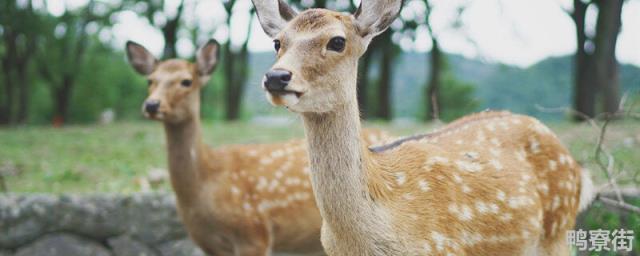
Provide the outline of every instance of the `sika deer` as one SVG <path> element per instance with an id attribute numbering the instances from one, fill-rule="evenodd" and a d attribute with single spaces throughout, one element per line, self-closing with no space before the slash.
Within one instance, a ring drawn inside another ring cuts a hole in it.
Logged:
<path id="1" fill-rule="evenodd" d="M 180 215 L 191 238 L 209 255 L 271 255 L 271 251 L 297 253 L 313 253 L 322 251 L 319 239 L 321 219 L 313 198 L 308 175 L 308 160 L 303 139 L 284 143 L 263 145 L 245 145 L 229 146 L 213 149 L 202 143 L 200 123 L 200 91 L 206 84 L 217 63 L 218 55 L 218 44 L 212 39 L 198 51 L 196 64 L 182 60 L 174 59 L 160 62 L 141 45 L 131 42 L 127 43 L 127 53 L 131 64 L 137 72 L 147 77 L 149 85 L 149 95 L 142 107 L 145 116 L 163 122 L 166 134 L 171 184 L 176 194 Z M 368 131 L 364 136 L 370 141 L 386 138 L 386 134 L 378 131 Z"/>
<path id="2" fill-rule="evenodd" d="M 314 194 L 323 219 L 322 242 L 326 252 L 331 255 L 569 255 L 565 239 L 566 231 L 573 227 L 579 204 L 587 205 L 588 199 L 580 200 L 580 194 L 586 190 L 580 186 L 591 184 L 587 177 L 552 132 L 538 121 L 529 117 L 502 112 L 492 112 L 472 115 L 454 122 L 435 133 L 403 139 L 381 147 L 367 148 L 359 136 L 361 127 L 356 94 L 357 62 L 373 37 L 383 32 L 398 15 L 401 5 L 401 0 L 364 0 L 354 15 L 322 9 L 311 9 L 298 13 L 282 1 L 254 0 L 258 16 L 265 32 L 274 39 L 277 57 L 272 69 L 265 75 L 263 87 L 272 104 L 285 106 L 302 117 L 311 161 L 311 175 Z"/>

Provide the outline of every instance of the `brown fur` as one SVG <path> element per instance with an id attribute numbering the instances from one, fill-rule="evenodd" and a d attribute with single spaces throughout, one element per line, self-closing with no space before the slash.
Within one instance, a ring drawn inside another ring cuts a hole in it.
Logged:
<path id="1" fill-rule="evenodd" d="M 273 144 L 227 146 L 213 149 L 201 142 L 200 115 L 200 90 L 207 81 L 199 76 L 197 65 L 181 60 L 168 60 L 157 64 L 148 78 L 152 81 L 149 90 L 149 99 L 160 100 L 160 114 L 149 117 L 162 121 L 165 127 L 171 183 L 177 197 L 179 213 L 189 234 L 198 246 L 211 255 L 270 255 L 271 251 L 297 253 L 312 253 L 323 252 L 319 241 L 321 219 L 316 206 L 309 179 L 308 160 L 304 140 L 292 140 L 288 142 Z M 364 135 L 367 141 L 374 143 L 387 139 L 386 133 L 370 129 Z M 191 79 L 194 83 L 189 87 L 183 87 L 179 84 L 182 79 Z"/>
<path id="2" fill-rule="evenodd" d="M 579 203 L 581 184 L 580 168 L 552 132 L 535 119 L 506 112 L 489 112 L 467 116 L 429 135 L 405 140 L 372 152 L 365 147 L 360 137 L 360 124 L 356 93 L 357 60 L 366 49 L 372 36 L 384 30 L 399 9 L 397 0 L 379 0 L 366 7 L 358 17 L 325 10 L 321 12 L 326 16 L 315 20 L 328 20 L 335 16 L 340 18 L 318 26 L 306 25 L 301 32 L 295 24 L 313 22 L 297 20 L 309 15 L 303 12 L 282 28 L 274 37 L 287 42 L 286 49 L 281 49 L 273 68 L 291 71 L 294 76 L 285 89 L 297 93 L 282 96 L 267 94 L 272 103 L 283 105 L 303 118 L 309 150 L 313 190 L 323 219 L 322 244 L 329 255 L 569 255 L 568 247 L 564 239 L 567 230 L 573 227 Z M 335 36 L 344 36 L 348 45 L 343 52 L 329 52 L 323 45 L 310 49 L 305 44 L 309 39 L 325 42 Z M 257 10 L 267 17 L 276 17 L 266 10 Z"/>

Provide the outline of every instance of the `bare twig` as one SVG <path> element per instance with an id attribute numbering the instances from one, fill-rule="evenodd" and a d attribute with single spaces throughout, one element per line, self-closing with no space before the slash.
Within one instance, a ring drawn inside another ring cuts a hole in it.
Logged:
<path id="1" fill-rule="evenodd" d="M 630 108 L 625 111 L 624 107 L 630 93 L 625 93 L 621 98 L 618 109 L 615 113 L 603 113 L 592 118 L 585 114 L 568 107 L 548 108 L 538 105 L 535 106 L 539 111 L 549 113 L 565 113 L 580 117 L 584 120 L 588 122 L 593 129 L 598 132 L 597 141 L 593 157 L 595 162 L 603 172 L 607 178 L 608 182 L 598 188 L 596 199 L 608 205 L 632 212 L 640 214 L 640 208 L 625 202 L 624 198 L 618 184 L 618 179 L 625 171 L 621 170 L 615 174 L 616 160 L 604 144 L 607 129 L 610 121 L 617 117 L 633 116 L 632 117 L 640 116 L 640 113 L 633 113 L 631 112 L 635 103 L 632 103 Z M 617 200 L 603 196 L 604 190 L 610 187 L 613 187 L 613 192 Z M 603 117 L 603 121 L 602 125 L 598 125 L 596 118 Z"/>
<path id="2" fill-rule="evenodd" d="M 607 205 L 608 205 L 622 209 L 633 213 L 640 214 L 640 207 L 637 207 L 633 205 L 622 202 L 616 200 L 601 196 L 598 196 L 597 199 L 603 203 Z"/>

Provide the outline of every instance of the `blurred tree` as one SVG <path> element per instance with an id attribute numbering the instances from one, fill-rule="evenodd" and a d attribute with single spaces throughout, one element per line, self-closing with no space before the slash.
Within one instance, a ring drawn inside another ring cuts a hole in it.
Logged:
<path id="1" fill-rule="evenodd" d="M 39 33 L 38 18 L 31 1 L 24 1 L 20 4 L 16 1 L 11 0 L 0 3 L 0 32 L 2 36 L 3 50 L 1 61 L 2 62 L 3 78 L 3 93 L 4 97 L 0 100 L 0 124 L 25 123 L 28 118 L 28 110 L 30 95 L 30 89 L 31 81 L 29 68 L 34 56 L 36 37 Z M 14 102 L 16 95 L 18 101 Z"/>
<path id="2" fill-rule="evenodd" d="M 232 42 L 230 32 L 227 42 L 223 47 L 223 59 L 224 63 L 223 67 L 225 76 L 225 120 L 236 120 L 240 118 L 241 107 L 245 84 L 248 78 L 249 67 L 248 44 L 251 34 L 251 29 L 254 18 L 254 10 L 252 6 L 249 12 L 249 19 L 247 31 L 247 35 L 241 43 L 239 49 L 234 49 Z M 237 0 L 228 0 L 224 3 L 224 7 L 227 13 L 226 24 L 229 31 L 232 31 L 231 21 L 234 14 L 234 7 L 237 3 Z"/>
<path id="3" fill-rule="evenodd" d="M 47 32 L 40 35 L 38 39 L 36 52 L 37 58 L 37 67 L 40 74 L 46 81 L 52 98 L 54 113 L 54 125 L 62 125 L 68 118 L 69 108 L 75 85 L 79 76 L 83 70 L 86 59 L 86 51 L 89 45 L 90 34 L 87 28 L 92 23 L 98 28 L 103 27 L 109 22 L 109 18 L 113 12 L 107 4 L 100 4 L 100 8 L 96 8 L 97 2 L 92 0 L 85 6 L 72 10 L 66 9 L 60 17 L 54 17 L 48 14 L 44 16 L 42 26 Z"/>
<path id="4" fill-rule="evenodd" d="M 373 50 L 379 50 L 381 55 L 380 64 L 380 75 L 378 80 L 377 95 L 376 93 L 377 99 L 376 104 L 377 108 L 376 117 L 385 120 L 391 120 L 392 116 L 391 95 L 391 86 L 393 73 L 394 61 L 400 50 L 398 46 L 393 43 L 392 39 L 393 29 L 389 29 L 378 36 L 378 43 Z"/>
<path id="5" fill-rule="evenodd" d="M 126 9 L 133 10 L 138 13 L 148 21 L 148 23 L 161 30 L 165 42 L 162 59 L 175 58 L 177 57 L 176 45 L 178 38 L 178 32 L 180 28 L 185 7 L 185 0 L 180 0 L 180 1 L 176 9 L 175 7 L 175 14 L 171 15 L 169 14 L 174 11 L 174 9 L 167 5 L 167 0 L 124 0 L 121 8 Z"/>
<path id="6" fill-rule="evenodd" d="M 428 54 L 430 66 L 428 73 L 429 75 L 429 81 L 426 90 L 426 95 L 427 110 L 426 120 L 439 120 L 439 112 L 441 108 L 440 103 L 440 93 L 443 59 L 442 52 L 437 37 L 434 32 L 430 19 L 432 13 L 433 7 L 428 0 L 424 0 L 426 10 L 424 18 L 424 23 L 431 38 L 432 47 L 430 53 Z"/>
<path id="7" fill-rule="evenodd" d="M 618 111 L 620 98 L 619 93 L 619 67 L 616 57 L 616 48 L 617 40 L 621 25 L 621 16 L 623 4 L 623 0 L 596 0 L 595 3 L 599 9 L 596 30 L 596 34 L 593 40 L 596 47 L 592 57 L 595 63 L 596 87 L 602 89 L 603 111 L 607 113 L 614 113 Z"/>
<path id="8" fill-rule="evenodd" d="M 617 111 L 619 102 L 619 69 L 615 54 L 615 49 L 621 25 L 621 14 L 624 0 L 573 0 L 573 10 L 570 14 L 576 27 L 577 48 L 574 60 L 574 108 L 579 112 L 593 118 L 596 114 L 595 104 L 598 92 L 602 92 L 603 111 L 611 113 Z M 592 4 L 598 12 L 596 23 L 594 35 L 588 34 L 586 25 L 587 11 Z M 584 116 L 574 115 L 574 120 L 581 121 Z"/>

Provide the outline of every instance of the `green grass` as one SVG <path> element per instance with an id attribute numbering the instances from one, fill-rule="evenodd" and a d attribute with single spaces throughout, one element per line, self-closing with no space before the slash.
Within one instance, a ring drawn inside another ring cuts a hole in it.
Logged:
<path id="1" fill-rule="evenodd" d="M 9 191 L 17 192 L 66 193 L 92 193 L 97 192 L 130 193 L 143 190 L 137 180 L 148 175 L 151 170 L 157 169 L 166 170 L 164 131 L 159 123 L 148 121 L 140 121 L 107 125 L 71 126 L 62 128 L 26 127 L 0 129 L 0 172 L 9 173 L 6 180 Z M 219 123 L 205 122 L 203 126 L 204 138 L 207 143 L 214 146 L 242 143 L 265 143 L 285 140 L 289 138 L 302 137 L 303 133 L 300 121 L 292 117 L 286 126 L 259 126 L 247 123 Z M 633 174 L 639 172 L 640 160 L 640 122 L 625 121 L 611 124 L 606 134 L 605 144 L 612 152 L 616 161 L 616 169 L 626 169 L 630 174 L 619 177 L 623 186 L 638 186 L 640 182 Z M 549 125 L 571 151 L 574 157 L 593 172 L 597 184 L 603 184 L 606 180 L 603 171 L 596 166 L 593 155 L 598 132 L 586 124 L 557 123 Z M 636 236 L 634 247 L 640 246 L 640 216 L 632 214 L 621 214 L 597 202 L 585 214 L 584 229 L 589 230 L 601 229 L 612 230 L 619 228 L 635 230 Z M 394 125 L 382 123 L 369 123 L 365 126 L 383 129 L 399 136 L 428 132 L 438 126 L 433 124 L 415 125 Z M 155 190 L 170 191 L 169 185 L 165 182 L 154 187 Z M 631 202 L 640 207 L 640 199 Z"/>
<path id="2" fill-rule="evenodd" d="M 162 126 L 158 123 L 149 121 L 140 121 L 107 125 L 71 126 L 60 128 L 38 127 L 21 127 L 0 129 L 0 171 L 11 174 L 5 179 L 9 191 L 18 192 L 73 193 L 109 192 L 127 193 L 142 190 L 135 180 L 146 175 L 153 169 L 166 169 L 165 143 Z M 292 117 L 287 126 L 259 126 L 247 123 L 219 123 L 205 122 L 203 126 L 204 138 L 207 143 L 214 146 L 239 143 L 266 143 L 304 136 L 299 120 Z M 613 152 L 619 167 L 637 172 L 640 165 L 640 122 L 620 122 L 610 125 L 605 143 Z M 604 177 L 592 160 L 597 133 L 587 125 L 578 125 L 566 123 L 550 124 L 550 126 L 568 146 L 576 158 L 595 173 L 599 182 L 603 182 Z M 366 126 L 384 129 L 396 135 L 406 135 L 433 130 L 434 125 L 394 125 L 379 123 L 371 123 Z M 634 185 L 630 178 L 625 176 L 623 182 Z M 155 189 L 165 190 L 169 187 L 165 183 Z"/>

